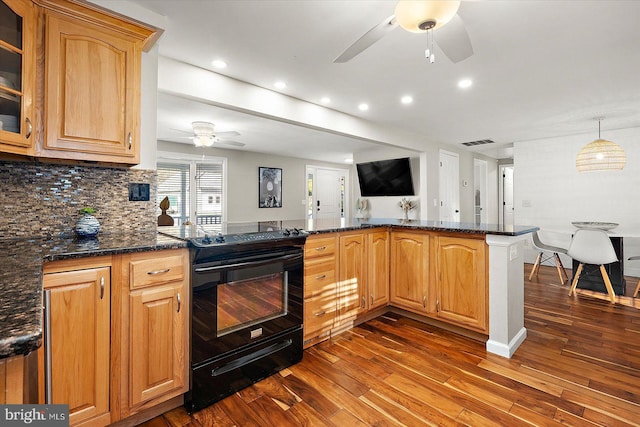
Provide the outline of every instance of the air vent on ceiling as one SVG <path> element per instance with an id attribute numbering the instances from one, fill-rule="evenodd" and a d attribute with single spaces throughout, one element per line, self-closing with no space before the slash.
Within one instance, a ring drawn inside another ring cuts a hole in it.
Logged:
<path id="1" fill-rule="evenodd" d="M 488 144 L 494 143 L 495 141 L 488 139 L 482 139 L 484 140 L 480 140 L 462 143 L 462 145 L 468 146 L 472 146 Z"/>

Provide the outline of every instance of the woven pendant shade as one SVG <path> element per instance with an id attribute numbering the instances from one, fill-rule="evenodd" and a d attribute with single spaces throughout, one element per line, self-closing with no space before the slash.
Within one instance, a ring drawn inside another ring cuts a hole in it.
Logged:
<path id="1" fill-rule="evenodd" d="M 578 154 L 576 160 L 576 167 L 579 172 L 592 171 L 622 170 L 626 163 L 626 155 L 623 149 L 615 143 L 604 139 L 597 139 L 583 147 Z"/>

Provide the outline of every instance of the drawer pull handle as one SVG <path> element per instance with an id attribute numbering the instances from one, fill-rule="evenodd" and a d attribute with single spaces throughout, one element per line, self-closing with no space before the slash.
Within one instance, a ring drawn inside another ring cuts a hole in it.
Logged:
<path id="1" fill-rule="evenodd" d="M 177 296 L 177 311 L 179 314 L 181 307 L 181 295 L 178 291 Z"/>
<path id="2" fill-rule="evenodd" d="M 326 278 L 326 274 L 324 274 L 316 276 L 316 280 L 321 280 Z"/>
<path id="3" fill-rule="evenodd" d="M 166 273 L 170 271 L 172 269 L 168 268 L 167 269 L 152 271 L 146 273 L 149 275 L 154 275 Z"/>
<path id="4" fill-rule="evenodd" d="M 326 249 L 326 246 L 323 246 L 315 248 L 316 251 L 321 251 Z"/>
<path id="5" fill-rule="evenodd" d="M 326 310 L 324 310 L 320 312 L 313 314 L 317 317 L 318 317 L 322 316 L 326 314 Z"/>

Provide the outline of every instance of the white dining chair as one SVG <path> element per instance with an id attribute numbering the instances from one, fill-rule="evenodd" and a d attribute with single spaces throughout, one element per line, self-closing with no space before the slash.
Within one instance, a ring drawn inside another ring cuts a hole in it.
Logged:
<path id="1" fill-rule="evenodd" d="M 610 301 L 615 303 L 615 294 L 610 280 L 604 265 L 618 261 L 613 245 L 609 237 L 605 231 L 597 229 L 579 229 L 574 234 L 567 252 L 570 257 L 579 262 L 569 293 L 570 296 L 576 294 L 576 287 L 585 263 L 586 264 L 598 265 L 609 296 Z"/>
<path id="2" fill-rule="evenodd" d="M 564 286 L 565 280 L 569 280 L 565 269 L 559 256 L 560 253 L 567 255 L 567 249 L 548 245 L 542 242 L 537 231 L 532 233 L 533 246 L 539 251 L 529 276 L 529 280 L 531 281 L 534 275 L 538 276 L 538 272 L 541 264 L 549 260 L 553 259 L 561 282 Z M 553 255 L 545 255 L 545 253 L 550 253 Z"/>
<path id="3" fill-rule="evenodd" d="M 637 285 L 633 294 L 633 297 L 635 298 L 637 297 L 639 292 L 640 292 L 640 280 L 639 280 Z M 640 256 L 635 256 L 628 258 L 631 261 L 636 260 L 640 260 Z"/>

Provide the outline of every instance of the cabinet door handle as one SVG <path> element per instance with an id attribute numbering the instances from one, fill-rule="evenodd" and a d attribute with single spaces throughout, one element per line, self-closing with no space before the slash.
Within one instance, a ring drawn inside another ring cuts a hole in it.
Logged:
<path id="1" fill-rule="evenodd" d="M 423 308 L 426 308 L 426 296 L 427 295 L 423 296 Z"/>
<path id="2" fill-rule="evenodd" d="M 51 330 L 51 313 L 50 309 L 51 305 L 51 290 L 45 290 L 44 293 L 44 363 L 44 375 L 45 399 L 44 404 L 52 404 L 52 375 L 51 371 L 52 367 Z"/>
<path id="3" fill-rule="evenodd" d="M 364 294 L 361 299 L 361 308 L 363 308 L 364 309 L 366 304 L 366 300 Z"/>
<path id="4" fill-rule="evenodd" d="M 321 251 L 326 249 L 326 246 L 323 246 L 315 248 L 316 251 Z"/>
<path id="5" fill-rule="evenodd" d="M 326 278 L 326 274 L 324 274 L 316 276 L 316 280 L 321 280 Z"/>
<path id="6" fill-rule="evenodd" d="M 29 139 L 32 133 L 33 129 L 33 127 L 30 119 L 28 117 L 24 120 L 26 121 L 27 129 L 26 138 Z"/>
<path id="7" fill-rule="evenodd" d="M 372 307 L 374 303 L 374 297 L 375 296 L 371 295 L 371 303 Z"/>
<path id="8" fill-rule="evenodd" d="M 131 150 L 132 148 L 132 142 L 133 142 L 132 138 L 132 134 L 130 131 L 128 134 L 128 149 Z"/>
<path id="9" fill-rule="evenodd" d="M 104 277 L 101 277 L 100 280 L 100 299 L 103 299 L 104 295 L 105 286 L 105 282 Z"/>
<path id="10" fill-rule="evenodd" d="M 436 300 L 436 312 L 439 312 L 439 300 Z"/>
<path id="11" fill-rule="evenodd" d="M 179 291 L 177 294 L 177 304 L 178 304 L 177 308 L 177 312 L 179 313 L 181 308 L 181 295 Z"/>
<path id="12" fill-rule="evenodd" d="M 168 268 L 167 269 L 151 271 L 147 272 L 148 275 L 154 275 L 166 273 L 170 271 L 172 269 Z"/>
<path id="13" fill-rule="evenodd" d="M 314 316 L 318 317 L 322 316 L 326 314 L 326 310 L 324 310 L 320 312 L 314 314 Z"/>

